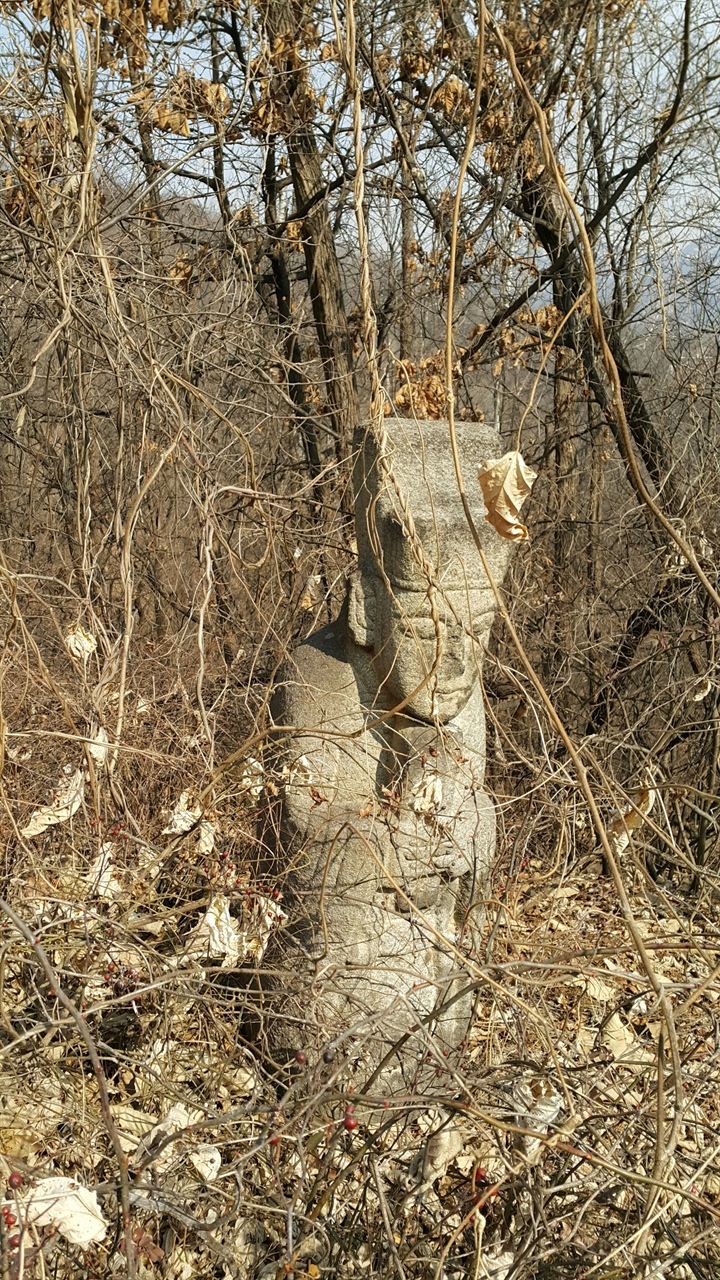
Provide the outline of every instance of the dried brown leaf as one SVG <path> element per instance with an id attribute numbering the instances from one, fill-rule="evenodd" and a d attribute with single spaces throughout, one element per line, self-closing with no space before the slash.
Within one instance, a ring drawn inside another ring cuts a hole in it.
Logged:
<path id="1" fill-rule="evenodd" d="M 510 451 L 498 459 L 491 459 L 481 464 L 477 473 L 487 510 L 486 519 L 502 537 L 514 541 L 526 540 L 528 536 L 527 528 L 519 520 L 520 509 L 530 493 L 538 474 L 526 464 L 518 451 Z"/>

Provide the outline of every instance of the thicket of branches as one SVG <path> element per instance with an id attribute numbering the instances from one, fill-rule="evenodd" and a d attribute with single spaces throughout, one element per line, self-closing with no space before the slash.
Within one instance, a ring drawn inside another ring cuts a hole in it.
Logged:
<path id="1" fill-rule="evenodd" d="M 4 862 L 0 943 L 0 1150 L 17 1219 L 29 1190 L 47 1176 L 76 1176 L 118 1226 L 84 1251 L 42 1220 L 21 1238 L 0 1224 L 3 1276 L 279 1276 L 712 1276 L 718 1267 L 717 961 L 718 931 L 718 459 L 717 14 L 702 0 L 671 6 L 578 0 L 482 5 L 335 5 L 40 0 L 2 5 L 0 272 L 0 789 Z M 439 1096 L 362 1112 L 363 1072 L 343 1051 L 282 1079 L 250 1039 L 252 987 L 283 888 L 258 884 L 255 808 L 273 779 L 263 760 L 272 677 L 290 646 L 336 614 L 355 551 L 349 486 L 353 427 L 375 413 L 445 419 L 489 420 L 540 474 L 526 511 L 531 540 L 519 547 L 484 670 L 489 720 L 489 781 L 497 802 L 500 844 L 484 955 L 473 958 L 479 1000 L 474 1028 L 457 1067 L 437 1063 Z M 206 920 L 222 915 L 226 941 L 208 958 Z M 552 1126 L 532 1114 L 538 1097 L 559 1099 Z M 54 802 L 57 820 L 33 834 L 33 813 Z M 353 1092 L 359 1129 L 342 1125 Z M 427 1163 L 432 1132 L 446 1155 Z M 542 1129 L 540 1148 L 517 1130 Z"/>

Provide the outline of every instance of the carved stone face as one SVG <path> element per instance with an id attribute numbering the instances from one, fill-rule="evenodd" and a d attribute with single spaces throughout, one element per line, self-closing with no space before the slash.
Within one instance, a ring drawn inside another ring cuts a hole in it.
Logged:
<path id="1" fill-rule="evenodd" d="M 427 592 L 398 591 L 391 595 L 381 582 L 377 587 L 374 644 L 374 664 L 386 694 L 395 702 L 403 701 L 417 690 L 407 707 L 408 712 L 426 719 L 435 718 L 445 722 L 457 715 L 467 702 L 477 682 L 480 656 L 468 632 L 474 623 L 477 632 L 478 618 L 471 619 L 467 595 L 458 591 L 448 592 L 448 601 L 436 599 L 438 626 L 433 619 Z M 479 592 L 472 592 L 476 609 L 481 604 Z M 439 633 L 440 659 L 436 666 Z M 454 618 L 450 605 L 459 616 Z"/>
<path id="2" fill-rule="evenodd" d="M 350 585 L 348 623 L 355 641 L 370 650 L 386 703 L 405 703 L 406 712 L 424 719 L 450 720 L 464 708 L 478 680 L 482 649 L 487 641 L 495 607 L 494 597 L 470 532 L 458 494 L 446 423 L 393 420 L 387 426 L 391 472 L 403 495 L 402 501 L 379 461 L 376 444 L 370 435 L 359 436 L 355 475 L 356 515 L 360 571 Z M 457 431 L 461 456 L 478 460 L 498 449 L 495 437 L 481 424 L 465 424 Z M 495 578 L 502 581 L 510 550 L 477 513 L 476 524 Z M 441 651 L 436 671 L 437 637 L 428 589 L 429 580 L 443 587 L 435 592 Z M 408 532 L 406 512 L 410 511 L 415 537 Z"/>

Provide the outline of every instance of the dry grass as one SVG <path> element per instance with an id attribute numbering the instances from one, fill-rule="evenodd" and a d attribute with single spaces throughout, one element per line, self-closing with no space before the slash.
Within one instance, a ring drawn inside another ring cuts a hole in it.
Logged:
<path id="1" fill-rule="evenodd" d="M 101 765 L 72 818 L 30 838 L 19 837 L 31 811 L 49 801 L 64 769 L 86 768 L 82 743 L 68 726 L 68 709 L 84 705 L 91 673 L 56 646 L 43 671 L 27 648 L 5 675 L 6 756 L 3 780 L 4 899 L 27 927 L 27 937 L 5 916 L 0 964 L 0 1068 L 2 1169 L 22 1174 L 21 1196 L 47 1176 L 66 1175 L 97 1191 L 108 1234 L 84 1251 L 42 1225 L 28 1236 L 21 1259 L 3 1230 L 3 1266 L 8 1277 L 103 1277 L 127 1270 L 117 1213 L 120 1186 L 117 1141 L 129 1158 L 128 1180 L 138 1276 L 170 1278 L 351 1275 L 549 1277 L 715 1274 L 720 1203 L 716 1000 L 720 926 L 714 894 L 689 894 L 682 874 L 651 880 L 645 868 L 642 831 L 622 857 L 633 910 L 674 1006 L 682 1056 L 684 1113 L 671 1158 L 658 1165 L 658 1126 L 667 1137 L 674 1109 L 672 1074 L 656 1002 L 638 962 L 572 783 L 561 766 L 525 794 L 499 795 L 500 845 L 472 1033 L 458 1058 L 436 1065 L 437 1097 L 409 1096 L 384 1108 L 363 1102 L 363 1075 L 351 1053 L 301 1064 L 282 1080 L 248 1040 L 253 977 L 261 960 L 263 906 L 278 886 L 257 885 L 254 830 L 259 776 L 246 757 L 260 757 L 258 744 L 212 780 L 192 698 L 192 667 L 138 644 L 122 750 Z M 217 724 L 253 736 L 241 675 L 230 683 L 219 667 L 206 675 Z M 193 933 L 220 895 L 241 943 L 237 956 L 204 954 Z M 79 1012 L 100 1058 L 109 1100 L 107 1113 L 84 1039 L 67 1001 Z M 164 832 L 182 793 L 195 821 L 187 833 Z M 357 1129 L 343 1125 L 348 1100 L 354 1101 Z M 417 1028 L 418 1055 L 434 1052 Z M 517 1131 L 539 1130 L 540 1144 Z M 666 794 L 655 812 L 660 829 Z"/>

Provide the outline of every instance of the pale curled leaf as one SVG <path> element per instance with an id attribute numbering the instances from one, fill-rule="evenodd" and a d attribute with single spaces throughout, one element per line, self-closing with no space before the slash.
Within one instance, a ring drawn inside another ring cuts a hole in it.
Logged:
<path id="1" fill-rule="evenodd" d="M 516 1260 L 516 1255 L 503 1249 L 501 1245 L 497 1245 L 487 1252 L 483 1252 L 480 1262 L 480 1270 L 478 1274 L 486 1280 L 507 1280 Z"/>
<path id="2" fill-rule="evenodd" d="M 48 827 L 62 823 L 68 820 L 76 813 L 83 801 L 86 777 L 83 768 L 72 772 L 70 765 L 65 768 L 66 777 L 59 785 L 51 803 L 34 811 L 25 827 L 20 830 L 21 838 L 28 839 L 44 832 Z"/>
<path id="3" fill-rule="evenodd" d="M 449 1124 L 431 1136 L 428 1140 L 424 1150 L 422 1164 L 422 1180 L 424 1184 L 431 1184 L 446 1174 L 449 1165 L 462 1150 L 465 1144 L 464 1136 L 456 1124 Z"/>
<path id="4" fill-rule="evenodd" d="M 216 832 L 216 825 L 207 819 L 203 819 L 200 823 L 197 834 L 196 849 L 197 855 L 206 856 L 213 852 Z"/>
<path id="5" fill-rule="evenodd" d="M 517 1109 L 517 1121 L 522 1127 L 540 1133 L 544 1132 L 557 1118 L 563 1106 L 563 1099 L 548 1079 L 538 1075 L 527 1074 L 518 1078 L 513 1085 L 513 1096 Z M 537 1155 L 542 1145 L 539 1138 L 526 1136 L 520 1138 L 520 1144 L 527 1157 L 531 1159 Z"/>
<path id="6" fill-rule="evenodd" d="M 121 1147 L 126 1154 L 130 1154 L 136 1150 L 138 1144 L 138 1140 L 148 1133 L 158 1122 L 156 1116 L 152 1116 L 126 1103 L 110 1103 L 110 1111 L 115 1122 Z"/>
<path id="7" fill-rule="evenodd" d="M 183 1132 L 204 1118 L 204 1114 L 200 1109 L 186 1107 L 182 1102 L 177 1102 L 170 1110 L 164 1120 L 154 1126 L 150 1132 L 143 1137 L 135 1153 L 135 1160 L 144 1158 L 157 1149 L 158 1153 L 151 1162 L 156 1174 L 166 1172 L 184 1152 Z M 176 1139 L 164 1145 L 166 1139 L 172 1136 Z"/>
<path id="8" fill-rule="evenodd" d="M 257 799 L 262 793 L 264 786 L 264 771 L 262 763 L 253 757 L 247 757 L 243 764 L 238 780 L 238 788 L 239 794 L 250 799 Z"/>
<path id="9" fill-rule="evenodd" d="M 711 692 L 712 686 L 712 682 L 708 676 L 704 676 L 696 686 L 691 699 L 695 702 L 701 702 Z"/>
<path id="10" fill-rule="evenodd" d="M 107 1225 L 100 1209 L 96 1193 L 87 1189 L 71 1178 L 58 1176 L 42 1179 L 23 1202 L 22 1215 L 25 1222 L 39 1228 L 53 1227 L 70 1242 L 84 1248 L 105 1238 L 107 1231 Z"/>
<path id="11" fill-rule="evenodd" d="M 528 536 L 527 528 L 519 519 L 520 509 L 530 493 L 538 474 L 526 464 L 518 451 L 511 451 L 497 459 L 490 459 L 480 465 L 477 474 L 487 511 L 486 519 L 501 536 L 512 541 L 526 540 Z"/>
<path id="12" fill-rule="evenodd" d="M 619 1013 L 615 1012 L 604 1024 L 601 1034 L 601 1041 L 604 1046 L 612 1055 L 615 1060 L 622 1059 L 636 1048 L 637 1043 L 633 1031 L 623 1023 Z"/>
<path id="13" fill-rule="evenodd" d="M 423 816 L 431 816 L 438 813 L 442 805 L 443 796 L 442 779 L 434 772 L 429 772 L 414 786 L 408 806 L 417 814 Z"/>
<path id="14" fill-rule="evenodd" d="M 209 1183 L 215 1181 L 221 1166 L 222 1159 L 220 1152 L 217 1147 L 211 1144 L 201 1143 L 189 1151 L 189 1159 L 202 1178 Z"/>
<path id="15" fill-rule="evenodd" d="M 587 978 L 586 985 L 586 994 L 592 999 L 597 1001 L 606 1003 L 612 1001 L 615 997 L 615 993 L 613 989 L 599 977 L 595 975 L 592 975 Z"/>
<path id="16" fill-rule="evenodd" d="M 219 894 L 214 896 L 204 917 L 191 933 L 188 949 L 189 954 L 211 958 L 222 958 L 222 968 L 231 967 L 241 955 L 242 939 L 234 921 L 230 915 L 228 900 L 223 895 Z"/>
<path id="17" fill-rule="evenodd" d="M 495 1246 L 491 1251 L 483 1253 L 480 1262 L 480 1270 L 478 1274 L 486 1280 L 507 1280 L 516 1260 L 516 1255 L 503 1249 L 499 1246 Z"/>
<path id="18" fill-rule="evenodd" d="M 172 835 L 188 833 L 202 817 L 202 808 L 191 789 L 184 790 L 174 808 L 169 812 L 167 822 L 163 829 L 162 834 L 168 834 Z"/>
<path id="19" fill-rule="evenodd" d="M 65 644 L 68 651 L 73 658 L 86 662 L 97 649 L 97 641 L 93 635 L 82 627 L 81 623 L 76 623 L 65 636 Z"/>
<path id="20" fill-rule="evenodd" d="M 93 735 L 92 739 L 88 744 L 88 750 L 100 769 L 103 767 L 107 759 L 109 748 L 109 740 L 107 731 L 104 727 L 100 727 Z"/>
<path id="21" fill-rule="evenodd" d="M 621 853 L 628 847 L 632 833 L 642 827 L 645 819 L 653 808 L 656 796 L 656 792 L 651 788 L 647 788 L 633 797 L 633 805 L 616 815 L 608 825 L 607 831 L 613 842 L 616 852 Z"/>
<path id="22" fill-rule="evenodd" d="M 287 922 L 288 917 L 279 902 L 262 894 L 257 893 L 247 898 L 244 905 L 243 918 L 244 926 L 241 941 L 241 954 L 244 959 L 252 955 L 257 961 L 262 958 L 272 934 Z"/>
<path id="23" fill-rule="evenodd" d="M 105 841 L 87 876 L 87 884 L 91 894 L 109 901 L 117 901 L 123 896 L 124 888 L 117 876 L 113 861 L 113 855 L 117 847 L 112 841 Z"/>

